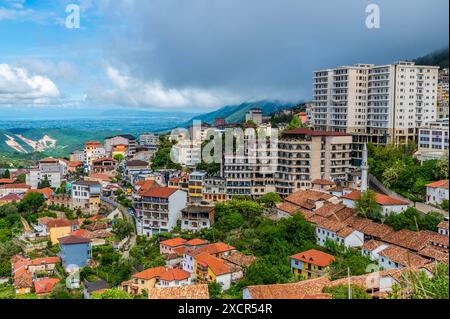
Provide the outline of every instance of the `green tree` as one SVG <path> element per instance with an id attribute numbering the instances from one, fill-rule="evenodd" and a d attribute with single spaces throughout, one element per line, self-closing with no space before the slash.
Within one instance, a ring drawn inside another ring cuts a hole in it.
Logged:
<path id="1" fill-rule="evenodd" d="M 370 190 L 366 190 L 368 191 L 362 193 L 359 199 L 356 200 L 355 209 L 358 215 L 362 217 L 371 219 L 377 222 L 381 222 L 382 218 L 382 208 L 378 204 L 375 199 L 376 195 L 374 191 Z"/>
<path id="2" fill-rule="evenodd" d="M 114 155 L 113 159 L 117 161 L 118 162 L 120 162 L 124 160 L 125 158 L 123 154 L 117 154 L 115 155 Z"/>
<path id="3" fill-rule="evenodd" d="M 10 177 L 10 171 L 7 169 L 6 169 L 3 174 L 2 177 L 3 178 L 9 179 Z"/>
<path id="4" fill-rule="evenodd" d="M 18 205 L 18 209 L 20 213 L 35 213 L 44 205 L 45 201 L 45 199 L 43 195 L 39 193 L 33 192 L 34 193 L 29 193 L 22 199 Z"/>
<path id="5" fill-rule="evenodd" d="M 332 280 L 339 279 L 347 276 L 350 269 L 350 275 L 355 276 L 362 275 L 366 273 L 367 268 L 372 262 L 369 257 L 361 255 L 361 253 L 356 249 L 348 248 L 341 244 L 336 243 L 330 240 L 325 241 L 325 246 L 331 253 L 336 259 L 330 264 L 329 269 L 329 274 Z"/>
<path id="6" fill-rule="evenodd" d="M 26 183 L 26 174 L 20 174 L 16 176 L 16 183 L 18 183 L 22 184 Z"/>
<path id="7" fill-rule="evenodd" d="M 333 299 L 349 299 L 349 292 L 348 285 L 336 285 L 338 286 L 325 287 L 323 290 L 324 293 L 328 293 L 331 294 Z M 371 299 L 371 298 L 368 294 L 365 289 L 359 286 L 355 285 L 351 284 L 353 285 L 350 285 L 351 289 L 351 299 Z"/>
<path id="8" fill-rule="evenodd" d="M 100 293 L 93 293 L 92 296 L 93 299 L 134 299 L 134 297 L 127 293 L 123 290 L 115 288 L 111 289 L 109 289 L 104 291 Z"/>
<path id="9" fill-rule="evenodd" d="M 286 129 L 287 130 L 291 130 L 300 128 L 302 125 L 302 124 L 298 116 L 294 115 L 292 119 Z"/>
<path id="10" fill-rule="evenodd" d="M 399 279 L 400 284 L 393 287 L 393 291 L 388 298 L 395 299 L 449 299 L 449 269 L 447 264 L 439 263 L 433 269 L 431 278 L 430 279 L 424 271 L 408 271 Z"/>
<path id="11" fill-rule="evenodd" d="M 45 175 L 43 180 L 40 180 L 38 183 L 38 189 L 48 188 L 52 186 L 51 185 L 50 183 L 47 175 Z"/>
<path id="12" fill-rule="evenodd" d="M 129 236 L 133 232 L 134 228 L 132 224 L 126 220 L 120 219 L 118 219 L 114 221 L 113 228 L 113 233 L 117 235 L 117 237 L 121 240 Z"/>
<path id="13" fill-rule="evenodd" d="M 221 299 L 221 286 L 219 283 L 215 282 L 212 282 L 208 284 L 209 295 L 210 299 Z"/>
<path id="14" fill-rule="evenodd" d="M 282 202 L 283 201 L 281 197 L 278 193 L 271 192 L 266 194 L 265 194 L 259 198 L 259 202 L 263 204 L 267 207 L 273 207 L 278 203 Z"/>

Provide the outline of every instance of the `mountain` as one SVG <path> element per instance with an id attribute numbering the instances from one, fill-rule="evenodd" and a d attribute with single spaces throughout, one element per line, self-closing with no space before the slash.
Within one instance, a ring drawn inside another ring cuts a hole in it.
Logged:
<path id="1" fill-rule="evenodd" d="M 213 124 L 215 118 L 224 118 L 227 123 L 232 123 L 241 122 L 245 119 L 245 115 L 247 111 L 253 108 L 257 107 L 262 109 L 264 116 L 268 116 L 272 113 L 281 110 L 285 109 L 289 109 L 295 107 L 299 103 L 286 103 L 270 101 L 261 101 L 257 102 L 248 102 L 237 105 L 233 105 L 225 106 L 215 111 L 208 113 L 200 115 L 194 117 L 185 124 L 190 126 L 194 120 L 200 120 L 207 123 Z"/>
<path id="2" fill-rule="evenodd" d="M 438 50 L 431 53 L 422 57 L 417 58 L 413 61 L 415 62 L 419 65 L 439 65 L 441 69 L 442 68 L 448 68 L 449 66 L 449 48 L 445 48 L 445 49 Z"/>
<path id="3" fill-rule="evenodd" d="M 34 152 L 40 153 L 40 157 L 46 156 L 65 157 L 69 155 L 73 150 L 82 148 L 85 141 L 92 140 L 103 140 L 105 137 L 124 132 L 108 130 L 95 132 L 83 130 L 67 128 L 26 128 L 22 129 L 14 129 L 0 130 L 0 154 L 8 156 L 12 158 L 31 158 Z"/>

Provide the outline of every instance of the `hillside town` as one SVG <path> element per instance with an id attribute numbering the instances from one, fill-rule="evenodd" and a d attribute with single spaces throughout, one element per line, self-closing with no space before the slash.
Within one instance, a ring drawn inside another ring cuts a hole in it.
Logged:
<path id="1" fill-rule="evenodd" d="M 223 118 L 217 118 L 211 123 L 193 123 L 190 127 L 162 134 L 144 133 L 138 136 L 127 134 L 108 137 L 101 141 L 85 141 L 82 149 L 72 150 L 69 158 L 46 157 L 36 160 L 30 168 L 0 168 L 0 298 L 99 299 L 348 299 L 416 298 L 421 291 L 411 288 L 417 279 L 432 283 L 434 278 L 446 278 L 448 288 L 449 238 L 448 207 L 449 198 L 448 157 L 449 135 L 448 70 L 403 61 L 388 65 L 359 64 L 315 71 L 313 75 L 313 101 L 267 115 L 259 108 L 248 109 L 243 123 L 229 123 Z M 231 150 L 224 150 L 213 163 L 204 161 L 204 149 L 210 142 L 225 139 L 229 133 L 236 139 Z"/>

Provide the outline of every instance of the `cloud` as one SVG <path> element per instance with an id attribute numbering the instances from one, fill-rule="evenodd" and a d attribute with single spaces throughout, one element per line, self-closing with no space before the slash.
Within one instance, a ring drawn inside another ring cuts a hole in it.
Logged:
<path id="1" fill-rule="evenodd" d="M 0 4 L 0 21 L 5 20 L 14 20 L 25 17 L 30 16 L 33 12 L 33 10 L 24 8 L 25 0 L 5 0 L 1 2 L 3 3 L 2 7 Z"/>
<path id="2" fill-rule="evenodd" d="M 22 58 L 17 60 L 17 65 L 26 69 L 31 73 L 40 74 L 50 78 L 54 81 L 58 81 L 72 83 L 79 81 L 80 75 L 75 65 L 69 62 L 65 61 L 55 61 L 33 58 Z"/>
<path id="3" fill-rule="evenodd" d="M 165 108 L 198 108 L 215 107 L 223 105 L 223 103 L 231 103 L 238 102 L 240 98 L 226 93 L 219 90 L 206 90 L 195 88 L 167 88 L 158 81 L 144 81 L 119 72 L 119 70 L 111 66 L 107 66 L 105 72 L 111 84 L 110 88 L 97 88 L 91 91 L 87 96 L 87 100 L 124 106 L 144 107 Z"/>
<path id="4" fill-rule="evenodd" d="M 40 75 L 31 74 L 25 69 L 11 66 L 7 64 L 0 64 L 0 105 L 46 105 L 56 103 L 60 97 L 60 93 L 55 83 L 48 78 Z"/>
<path id="5" fill-rule="evenodd" d="M 389 0 L 378 0 L 381 12 L 381 29 L 375 30 L 368 29 L 365 24 L 367 14 L 365 10 L 370 1 L 292 0 L 260 0 L 256 1 L 228 0 L 151 0 L 145 1 L 123 0 L 105 2 L 103 11 L 109 33 L 105 35 L 103 51 L 106 59 L 114 65 L 122 65 L 128 69 L 133 78 L 146 82 L 157 81 L 166 87 L 175 88 L 192 87 L 207 91 L 218 89 L 230 92 L 245 99 L 262 99 L 267 98 L 297 100 L 310 98 L 312 91 L 312 71 L 316 69 L 360 63 L 390 63 L 423 55 L 448 44 L 448 0 L 425 1 Z"/>

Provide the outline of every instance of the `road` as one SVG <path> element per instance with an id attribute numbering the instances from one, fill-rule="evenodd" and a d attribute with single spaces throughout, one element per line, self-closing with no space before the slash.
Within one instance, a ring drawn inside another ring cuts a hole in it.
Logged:
<path id="1" fill-rule="evenodd" d="M 415 208 L 422 212 L 427 214 L 428 213 L 432 211 L 438 212 L 442 213 L 445 217 L 449 217 L 449 212 L 434 207 L 423 203 L 418 202 L 415 204 Z"/>
<path id="2" fill-rule="evenodd" d="M 31 228 L 29 224 L 25 219 L 24 217 L 20 217 L 22 225 L 23 225 L 25 232 L 30 232 L 31 230 Z"/>

